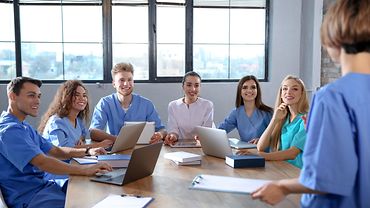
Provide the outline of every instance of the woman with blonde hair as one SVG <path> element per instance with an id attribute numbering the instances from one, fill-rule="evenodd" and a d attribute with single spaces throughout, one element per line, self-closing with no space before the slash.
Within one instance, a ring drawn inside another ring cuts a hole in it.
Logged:
<path id="1" fill-rule="evenodd" d="M 286 160 L 297 167 L 302 168 L 302 154 L 306 138 L 306 134 L 303 120 L 302 118 L 308 111 L 309 106 L 306 92 L 304 84 L 302 80 L 296 77 L 290 75 L 285 77 L 279 89 L 275 105 L 275 110 L 272 118 L 267 128 L 261 136 L 257 146 L 258 153 L 267 160 Z M 271 152 L 266 152 L 264 151 L 269 148 Z"/>

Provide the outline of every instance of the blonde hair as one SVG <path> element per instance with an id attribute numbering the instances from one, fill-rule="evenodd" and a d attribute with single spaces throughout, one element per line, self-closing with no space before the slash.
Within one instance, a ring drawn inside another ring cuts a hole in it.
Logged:
<path id="1" fill-rule="evenodd" d="M 297 82 L 301 87 L 302 91 L 302 94 L 297 104 L 297 109 L 299 114 L 305 114 L 308 112 L 309 108 L 309 104 L 305 87 L 304 82 L 299 78 L 291 75 L 287 75 L 283 80 L 277 94 L 274 110 L 276 110 L 280 105 L 283 102 L 281 98 L 282 93 L 282 89 L 283 83 L 287 81 L 288 80 L 293 80 Z M 285 118 L 278 122 L 274 128 L 273 133 L 272 131 L 270 146 L 272 151 L 278 151 L 280 144 L 280 142 L 282 127 L 285 121 L 290 113 L 288 108 L 288 112 Z"/>
<path id="2" fill-rule="evenodd" d="M 120 62 L 122 63 L 118 63 L 112 68 L 111 73 L 112 79 L 114 79 L 114 75 L 120 72 L 131 72 L 133 76 L 134 72 L 134 70 L 132 64 L 128 63 Z"/>

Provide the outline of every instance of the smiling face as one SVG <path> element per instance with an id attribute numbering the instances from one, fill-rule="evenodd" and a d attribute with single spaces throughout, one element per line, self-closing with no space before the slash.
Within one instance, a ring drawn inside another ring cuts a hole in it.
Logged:
<path id="1" fill-rule="evenodd" d="M 126 96 L 131 95 L 134 86 L 133 75 L 131 72 L 123 71 L 115 74 L 113 78 L 114 78 L 112 83 L 114 88 L 116 89 L 116 92 L 123 96 Z"/>
<path id="2" fill-rule="evenodd" d="M 88 99 L 86 91 L 83 87 L 79 86 L 78 86 L 74 92 L 73 94 L 72 101 L 72 106 L 71 110 L 73 110 L 79 112 L 84 110 L 87 104 Z"/>
<path id="3" fill-rule="evenodd" d="M 302 95 L 302 90 L 303 90 L 301 86 L 298 82 L 293 79 L 288 79 L 283 82 L 281 89 L 281 98 L 283 102 L 289 105 L 294 105 L 298 103 Z"/>
<path id="4" fill-rule="evenodd" d="M 10 97 L 12 105 L 13 110 L 16 115 L 20 120 L 24 120 L 27 115 L 29 115 L 35 117 L 39 114 L 38 113 L 40 103 L 41 93 L 40 88 L 36 85 L 32 83 L 28 82 L 25 82 L 20 90 L 19 95 L 16 95 L 14 92 L 10 93 Z"/>
<path id="5" fill-rule="evenodd" d="M 185 99 L 189 101 L 191 103 L 196 101 L 200 93 L 200 85 L 201 81 L 200 81 L 199 77 L 195 76 L 187 76 L 183 85 L 183 90 L 185 95 Z"/>
<path id="6" fill-rule="evenodd" d="M 241 95 L 243 99 L 244 103 L 245 102 L 255 101 L 256 98 L 258 93 L 257 90 L 257 85 L 255 81 L 253 80 L 248 80 L 244 82 L 241 89 Z"/>

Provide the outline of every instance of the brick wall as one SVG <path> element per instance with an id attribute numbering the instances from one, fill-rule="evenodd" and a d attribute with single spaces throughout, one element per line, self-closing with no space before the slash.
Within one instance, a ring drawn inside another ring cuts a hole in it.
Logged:
<path id="1" fill-rule="evenodd" d="M 323 86 L 341 77 L 341 72 L 339 68 L 340 67 L 335 66 L 335 65 L 331 60 L 327 52 L 324 48 L 322 48 L 321 59 L 321 86 Z M 324 9 L 323 7 L 324 16 L 329 4 L 335 1 L 336 0 L 324 0 L 323 5 Z"/>

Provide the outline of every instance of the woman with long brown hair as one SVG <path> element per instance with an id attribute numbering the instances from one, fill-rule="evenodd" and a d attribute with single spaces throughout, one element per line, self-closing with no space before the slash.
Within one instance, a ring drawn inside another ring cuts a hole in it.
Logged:
<path id="1" fill-rule="evenodd" d="M 262 95 L 260 85 L 256 77 L 252 75 L 247 75 L 240 79 L 238 85 L 236 94 L 235 107 L 224 121 L 219 125 L 218 129 L 224 129 L 228 133 L 237 128 L 240 138 L 243 141 L 254 143 L 256 144 L 259 138 L 266 128 L 271 120 L 273 109 L 262 102 Z"/>

